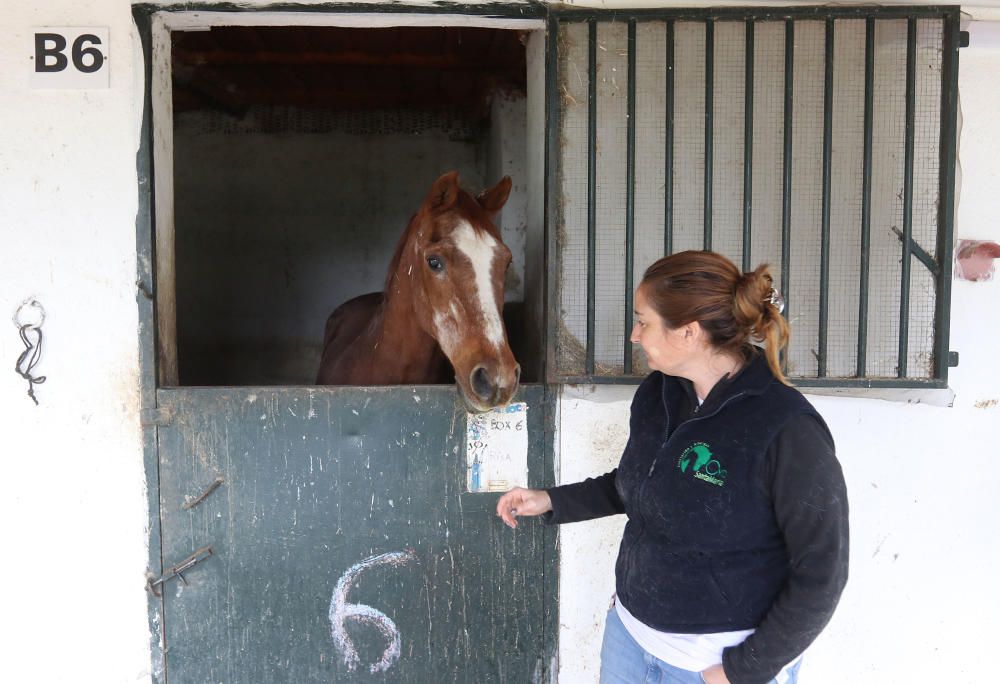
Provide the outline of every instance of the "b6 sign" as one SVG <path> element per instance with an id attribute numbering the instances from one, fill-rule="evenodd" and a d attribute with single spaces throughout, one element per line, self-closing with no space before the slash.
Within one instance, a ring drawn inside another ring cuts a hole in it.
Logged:
<path id="1" fill-rule="evenodd" d="M 33 88 L 74 89 L 109 88 L 109 83 L 109 32 L 109 28 L 43 27 L 34 29 L 31 56 L 31 84 Z"/>

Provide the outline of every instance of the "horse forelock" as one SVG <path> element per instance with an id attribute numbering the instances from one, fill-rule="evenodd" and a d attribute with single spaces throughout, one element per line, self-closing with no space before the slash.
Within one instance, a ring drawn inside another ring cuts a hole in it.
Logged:
<path id="1" fill-rule="evenodd" d="M 471 194 L 463 190 L 460 190 L 458 203 L 466 220 L 472 227 L 477 234 L 485 233 L 489 235 L 498 242 L 502 242 L 502 237 L 499 230 L 492 221 L 490 215 Z"/>

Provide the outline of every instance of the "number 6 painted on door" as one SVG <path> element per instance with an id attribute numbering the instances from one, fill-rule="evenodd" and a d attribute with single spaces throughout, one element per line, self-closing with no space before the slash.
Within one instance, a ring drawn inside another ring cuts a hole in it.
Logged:
<path id="1" fill-rule="evenodd" d="M 401 552 L 392 552 L 370 557 L 352 566 L 342 576 L 335 587 L 329 610 L 329 617 L 333 641 L 349 670 L 353 671 L 361 661 L 355 647 L 346 630 L 345 623 L 349 619 L 367 623 L 377 628 L 389 642 L 379 661 L 370 665 L 371 673 L 383 672 L 388 670 L 400 656 L 401 648 L 401 636 L 393 620 L 379 610 L 367 605 L 347 602 L 347 596 L 355 580 L 361 572 L 377 565 L 400 566 L 416 558 L 415 552 L 411 548 Z"/>

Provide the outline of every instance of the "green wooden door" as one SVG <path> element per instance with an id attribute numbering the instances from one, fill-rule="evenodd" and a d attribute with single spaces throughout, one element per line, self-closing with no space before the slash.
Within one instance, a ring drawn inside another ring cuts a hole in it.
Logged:
<path id="1" fill-rule="evenodd" d="M 492 514 L 498 495 L 466 492 L 466 415 L 452 387 L 391 388 L 233 388 L 157 390 L 157 404 L 168 418 L 158 432 L 162 565 L 167 568 L 205 546 L 213 553 L 162 586 L 165 681 L 171 684 L 363 681 L 420 682 L 546 682 L 555 648 L 555 534 L 533 521 L 512 532 Z M 517 400 L 528 403 L 529 484 L 541 486 L 551 470 L 544 387 L 523 386 Z M 223 482 L 199 500 L 219 477 Z"/>

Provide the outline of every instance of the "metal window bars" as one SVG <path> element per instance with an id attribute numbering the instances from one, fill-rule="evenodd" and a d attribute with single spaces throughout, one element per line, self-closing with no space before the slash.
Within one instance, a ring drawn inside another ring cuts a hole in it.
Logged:
<path id="1" fill-rule="evenodd" d="M 688 249 L 716 249 L 747 270 L 767 261 L 780 284 L 793 337 L 786 357 L 790 377 L 800 385 L 861 386 L 944 386 L 947 379 L 952 227 L 954 200 L 959 12 L 955 7 L 807 8 L 601 11 L 557 10 L 550 15 L 549 126 L 548 184 L 550 231 L 550 339 L 555 341 L 549 377 L 562 382 L 632 382 L 646 374 L 644 361 L 628 340 L 632 325 L 632 293 L 646 266 L 663 254 Z"/>

